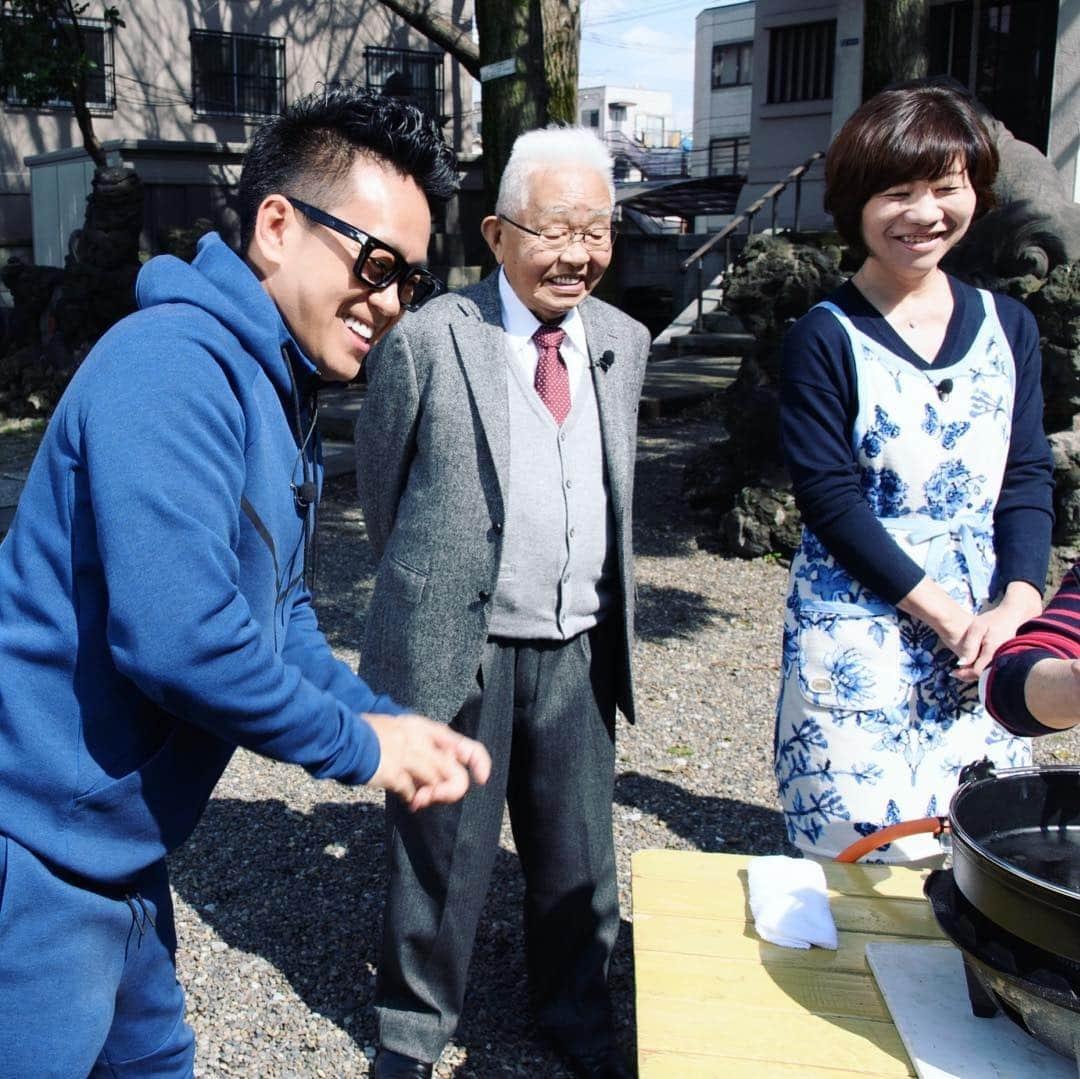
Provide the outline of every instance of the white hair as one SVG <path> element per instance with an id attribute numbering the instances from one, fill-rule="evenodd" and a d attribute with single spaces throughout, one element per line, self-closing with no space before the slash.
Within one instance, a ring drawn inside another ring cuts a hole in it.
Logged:
<path id="1" fill-rule="evenodd" d="M 501 177 L 495 210 L 497 214 L 516 214 L 525 209 L 529 201 L 529 182 L 534 172 L 570 165 L 594 169 L 606 183 L 613 207 L 615 201 L 612 177 L 613 163 L 608 149 L 592 130 L 584 127 L 552 125 L 546 128 L 525 132 L 515 140 L 509 159 Z"/>

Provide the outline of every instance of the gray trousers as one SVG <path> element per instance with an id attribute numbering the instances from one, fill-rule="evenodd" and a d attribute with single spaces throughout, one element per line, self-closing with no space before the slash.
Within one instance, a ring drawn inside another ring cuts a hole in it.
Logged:
<path id="1" fill-rule="evenodd" d="M 375 997 L 380 1045 L 420 1060 L 435 1061 L 456 1028 L 464 998 L 467 968 L 498 845 L 505 797 L 525 880 L 524 940 L 531 998 L 538 1023 L 570 1052 L 592 1052 L 611 1045 L 612 1028 L 606 971 L 620 925 L 612 826 L 616 660 L 619 637 L 618 618 L 613 618 L 567 642 L 488 639 L 474 690 L 451 727 L 485 744 L 494 766 L 486 787 L 473 786 L 460 803 L 409 814 L 395 797 L 387 800 L 389 884 Z"/>

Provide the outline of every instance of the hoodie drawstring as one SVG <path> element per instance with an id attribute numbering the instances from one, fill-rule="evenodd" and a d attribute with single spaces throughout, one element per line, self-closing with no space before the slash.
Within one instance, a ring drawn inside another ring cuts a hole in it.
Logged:
<path id="1" fill-rule="evenodd" d="M 156 929 L 156 922 L 149 910 L 145 901 L 138 892 L 127 894 L 123 897 L 132 914 L 132 927 L 138 930 L 140 947 L 147 925 Z"/>
<path id="2" fill-rule="evenodd" d="M 316 587 L 318 552 L 316 543 L 318 502 L 314 465 L 306 450 L 317 430 L 318 408 L 317 389 L 311 392 L 311 420 L 306 434 L 303 433 L 299 394 L 288 344 L 282 344 L 282 355 L 289 373 L 295 427 L 294 436 L 298 446 L 298 463 L 302 462 L 302 483 L 298 489 L 294 482 L 292 489 L 297 505 L 305 514 L 304 521 L 303 575 L 309 591 L 313 594 Z"/>

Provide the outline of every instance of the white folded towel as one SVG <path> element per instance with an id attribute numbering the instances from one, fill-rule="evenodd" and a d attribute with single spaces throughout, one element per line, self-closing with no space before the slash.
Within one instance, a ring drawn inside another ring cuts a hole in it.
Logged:
<path id="1" fill-rule="evenodd" d="M 812 945 L 835 950 L 838 946 L 837 930 L 829 908 L 824 873 L 820 864 L 814 861 L 783 856 L 765 856 L 752 859 L 748 866 L 749 901 L 757 932 L 763 939 L 780 946 L 805 949 Z"/>

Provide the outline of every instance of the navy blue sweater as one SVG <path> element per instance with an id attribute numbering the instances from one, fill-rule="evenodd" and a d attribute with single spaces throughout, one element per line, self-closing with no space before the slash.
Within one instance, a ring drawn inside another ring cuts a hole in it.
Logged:
<path id="1" fill-rule="evenodd" d="M 251 270 L 213 234 L 203 239 L 193 266 L 167 256 L 151 260 L 137 279 L 140 310 L 111 329 L 85 359 L 52 416 L 0 554 L 0 829 L 50 863 L 94 882 L 123 883 L 162 857 L 189 835 L 237 744 L 349 784 L 368 780 L 380 761 L 376 735 L 357 713 L 402 711 L 387 698 L 377 696 L 332 654 L 319 629 L 302 578 L 304 519 L 290 488 L 303 474 L 292 412 L 292 380 L 303 386 L 316 375 Z"/>
<path id="2" fill-rule="evenodd" d="M 983 688 L 987 711 L 1014 735 L 1035 736 L 1057 733 L 1057 729 L 1045 726 L 1032 715 L 1026 704 L 1026 681 L 1032 667 L 1043 658 L 1074 660 L 1080 657 L 1080 562 L 1063 577 L 1060 588 L 1041 615 L 1020 626 L 1015 637 L 1001 645 L 987 669 Z"/>
<path id="3" fill-rule="evenodd" d="M 794 325 L 784 340 L 780 394 L 781 439 L 798 506 L 806 525 L 845 569 L 884 600 L 896 604 L 924 577 L 923 570 L 895 543 L 876 518 L 862 493 L 852 449 L 852 431 L 858 408 L 856 371 L 849 339 L 833 313 L 815 308 Z M 1052 523 L 1052 460 L 1042 427 L 1041 359 L 1037 324 L 1028 309 L 1013 299 L 995 294 L 996 309 L 1016 364 L 1016 387 L 1009 455 L 993 522 L 1000 589 L 1013 580 L 1026 581 L 1042 592 L 1047 569 Z M 943 344 L 933 365 L 918 357 L 849 280 L 830 297 L 863 333 L 920 369 L 948 374 L 948 369 L 965 357 L 986 314 L 977 290 L 951 277 L 954 307 Z"/>

